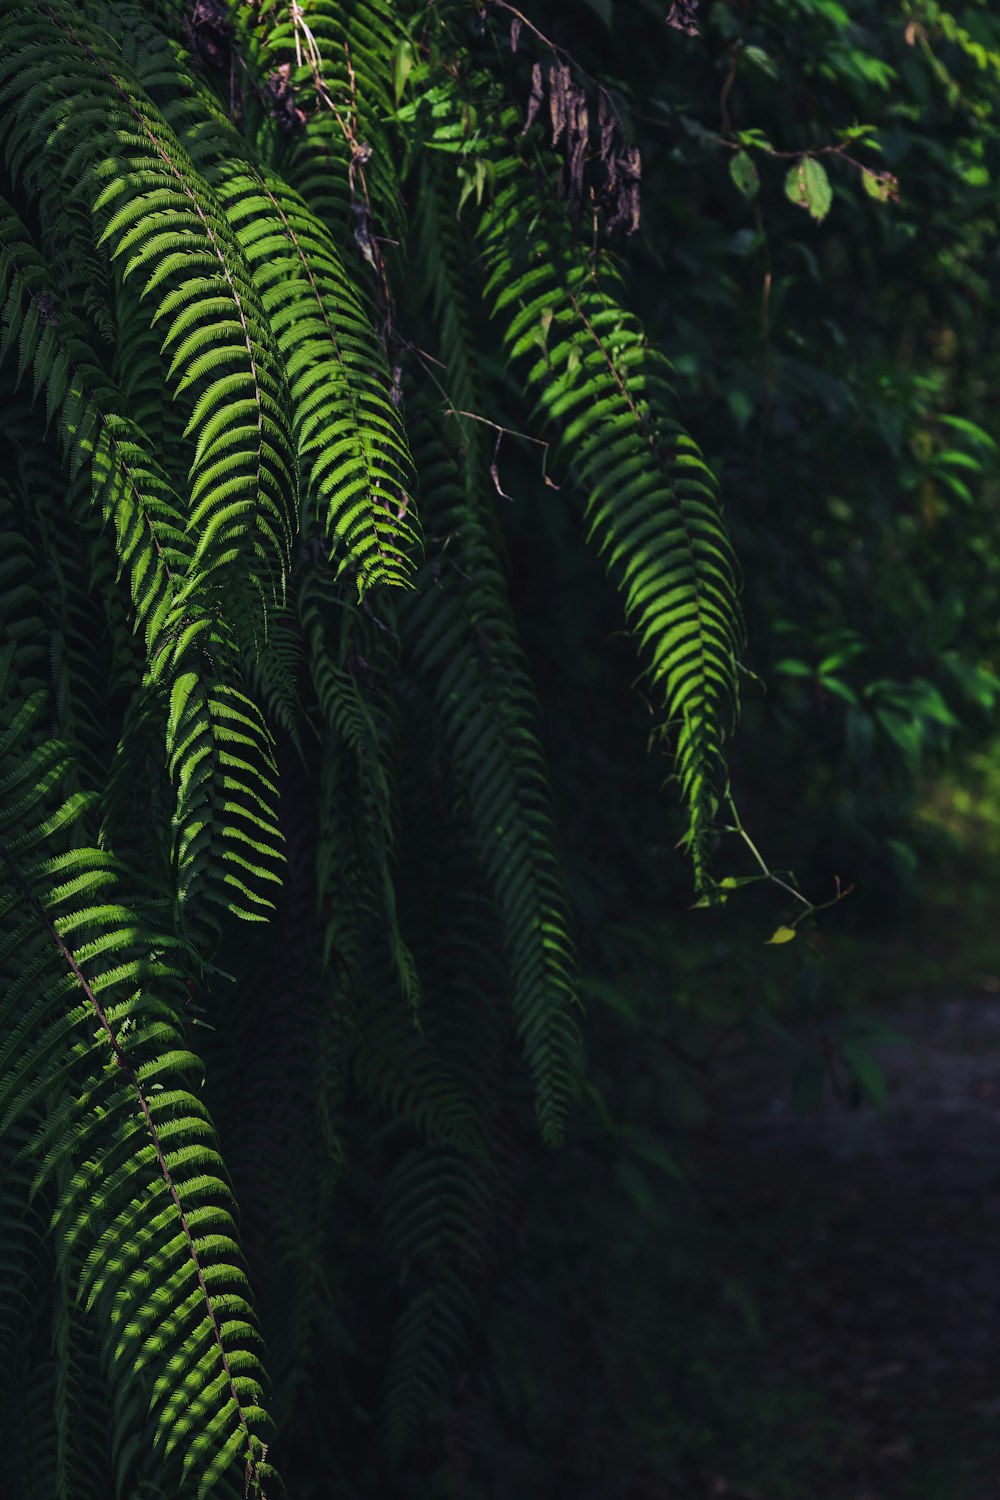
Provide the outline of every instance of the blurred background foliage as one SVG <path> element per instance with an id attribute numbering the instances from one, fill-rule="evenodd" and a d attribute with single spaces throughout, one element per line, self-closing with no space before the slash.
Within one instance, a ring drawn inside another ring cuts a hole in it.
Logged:
<path id="1" fill-rule="evenodd" d="M 513 1226 L 494 1263 L 481 1331 L 418 1481 L 464 1496 L 691 1497 L 948 1500 L 992 1493 L 1000 1442 L 993 1424 L 914 1391 L 895 1447 L 830 1395 L 834 1377 L 802 1377 L 778 1351 L 815 1335 L 794 1326 L 802 1295 L 782 1252 L 816 1211 L 822 1185 L 749 1202 L 739 1161 L 703 1157 L 731 1078 L 761 1058 L 793 1117 L 834 1093 L 843 1107 L 884 1107 L 883 1048 L 897 1043 L 890 1011 L 905 997 L 993 993 L 1000 962 L 992 905 L 1000 850 L 1000 746 L 997 741 L 1000 464 L 994 411 L 1000 372 L 998 225 L 1000 18 L 987 2 L 947 9 L 929 0 L 724 0 L 672 8 L 673 20 L 696 19 L 697 34 L 667 24 L 665 0 L 556 0 L 531 6 L 510 74 L 524 101 L 546 37 L 612 88 L 642 155 L 642 225 L 627 246 L 632 302 L 673 364 L 685 419 L 719 478 L 743 575 L 748 634 L 742 720 L 729 748 L 735 808 L 763 861 L 829 910 L 796 926 L 796 942 L 766 943 L 804 909 L 761 873 L 751 847 L 738 833 L 721 834 L 715 864 L 723 905 L 696 910 L 667 795 L 669 731 L 645 700 L 601 565 L 572 544 L 572 517 L 548 501 L 537 451 L 506 437 L 498 453 L 511 586 L 540 696 L 590 1005 L 574 1137 L 555 1160 L 520 1139 Z M 516 11 L 490 7 L 484 45 L 505 37 Z M 497 386 L 490 414 L 504 421 L 504 387 Z M 786 1338 L 760 1310 L 779 1307 Z"/>

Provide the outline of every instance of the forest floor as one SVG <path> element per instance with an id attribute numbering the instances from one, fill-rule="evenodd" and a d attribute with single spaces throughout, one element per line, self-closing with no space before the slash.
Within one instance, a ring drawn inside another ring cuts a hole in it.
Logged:
<path id="1" fill-rule="evenodd" d="M 725 1301 L 739 1308 L 746 1328 L 733 1352 L 733 1376 L 755 1391 L 740 1419 L 747 1432 L 726 1473 L 701 1465 L 696 1484 L 701 1494 L 743 1500 L 1000 1500 L 1000 996 L 986 992 L 953 999 L 914 1000 L 878 1017 L 909 1040 L 877 1052 L 888 1082 L 889 1108 L 848 1108 L 828 1094 L 814 1113 L 800 1119 L 772 1059 L 723 1080 L 708 1127 L 698 1133 L 693 1155 L 713 1230 L 707 1254 Z"/>

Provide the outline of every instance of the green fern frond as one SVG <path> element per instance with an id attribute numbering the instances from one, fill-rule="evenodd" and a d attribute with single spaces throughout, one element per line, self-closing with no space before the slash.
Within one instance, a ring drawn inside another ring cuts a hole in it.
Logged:
<path id="1" fill-rule="evenodd" d="M 405 1301 L 397 1326 L 383 1393 L 383 1420 L 389 1457 L 398 1461 L 414 1438 L 422 1418 L 449 1394 L 459 1359 L 477 1319 L 477 1285 L 485 1275 L 481 1234 L 490 1206 L 490 1180 L 477 1158 L 438 1145 L 407 1153 L 386 1180 L 382 1235 L 385 1247 L 399 1264 Z"/>
<path id="2" fill-rule="evenodd" d="M 126 53 L 139 79 L 158 103 L 198 171 L 212 188 L 234 230 L 258 290 L 286 372 L 307 506 L 315 506 L 341 566 L 356 570 L 359 592 L 372 583 L 403 583 L 411 567 L 403 549 L 413 542 L 411 495 L 414 483 L 405 434 L 391 395 L 391 379 L 384 350 L 347 275 L 329 230 L 273 170 L 255 159 L 206 91 L 192 98 L 187 91 L 186 74 L 165 43 L 143 19 L 122 8 L 128 27 Z"/>
<path id="3" fill-rule="evenodd" d="M 271 126 L 267 132 L 275 140 L 277 168 L 331 228 L 342 246 L 352 245 L 354 265 L 375 306 L 384 292 L 378 273 L 379 248 L 372 235 L 400 239 L 407 220 L 387 122 L 393 103 L 393 71 L 396 48 L 405 35 L 396 8 L 380 0 L 304 0 L 294 8 L 279 7 L 271 25 L 247 38 L 259 80 L 272 87 L 271 105 L 276 121 L 289 105 L 302 111 L 299 129 L 293 115 L 285 132 Z M 235 23 L 246 30 L 245 13 Z"/>
<path id="4" fill-rule="evenodd" d="M 535 1089 L 538 1118 L 544 1138 L 552 1145 L 561 1141 L 571 1093 L 571 1053 L 574 1045 L 575 959 L 567 909 L 557 874 L 554 825 L 531 688 L 517 644 L 500 572 L 467 484 L 485 492 L 484 474 L 472 474 L 464 486 L 456 462 L 428 422 L 414 433 L 429 533 L 448 540 L 420 577 L 419 593 L 401 612 L 405 641 L 415 669 L 429 684 L 462 797 L 466 799 L 478 857 L 496 894 L 511 973 L 512 1006 Z"/>
<path id="5" fill-rule="evenodd" d="M 726 774 L 722 749 L 728 720 L 737 700 L 737 658 L 742 642 L 735 565 L 713 477 L 696 446 L 675 419 L 668 361 L 647 340 L 639 323 L 622 305 L 620 277 L 605 255 L 592 262 L 573 242 L 567 215 L 534 187 L 530 165 L 519 154 L 496 161 L 497 194 L 483 218 L 482 235 L 488 277 L 486 293 L 504 324 L 504 345 L 510 362 L 523 365 L 541 417 L 560 431 L 560 451 L 586 496 L 588 533 L 623 592 L 627 618 L 654 688 L 662 694 L 674 739 L 677 774 L 689 816 L 687 839 L 699 885 L 708 880 L 708 852 Z"/>
<path id="6" fill-rule="evenodd" d="M 558 190 L 560 169 L 521 137 L 520 120 L 492 78 L 478 73 L 470 80 L 446 76 L 396 115 L 415 151 L 428 144 L 481 165 L 492 185 L 482 207 L 479 231 L 487 301 L 502 324 L 504 353 L 533 396 L 543 432 L 551 432 L 585 502 L 587 532 L 623 593 L 626 616 L 653 686 L 663 700 L 674 741 L 676 772 L 688 813 L 687 838 L 699 887 L 708 881 L 708 851 L 726 775 L 722 744 L 737 701 L 737 658 L 743 640 L 735 566 L 714 478 L 692 439 L 677 422 L 668 362 L 623 303 L 621 277 L 608 253 L 580 244 Z"/>
<path id="7" fill-rule="evenodd" d="M 271 736 L 257 706 L 235 686 L 219 682 L 208 688 L 194 671 L 180 674 L 172 683 L 167 718 L 168 774 L 177 791 L 174 824 L 174 857 L 179 912 L 205 901 L 217 901 L 228 911 L 247 920 L 264 920 L 273 906 L 266 889 L 281 880 L 275 867 L 280 861 L 282 837 L 277 818 L 278 793 Z M 216 873 L 222 873 L 217 891 Z"/>
<path id="8" fill-rule="evenodd" d="M 320 787 L 322 828 L 334 837 L 331 845 L 321 849 L 318 873 L 321 901 L 352 903 L 355 924 L 364 929 L 370 920 L 383 933 L 402 992 L 413 1009 L 419 1006 L 420 981 L 398 919 L 394 874 L 396 803 L 391 773 L 399 727 L 387 692 L 364 692 L 362 677 L 374 682 L 395 656 L 394 639 L 385 625 L 369 631 L 336 604 L 330 578 L 316 575 L 303 579 L 297 605 L 308 649 L 312 682 L 324 728 Z M 342 802 L 346 786 L 353 788 L 347 804 Z M 333 932 L 324 946 L 329 958 Z"/>
<path id="9" fill-rule="evenodd" d="M 195 446 L 186 525 L 195 543 L 191 569 L 218 588 L 231 573 L 246 590 L 245 560 L 265 600 L 282 596 L 296 524 L 295 460 L 281 366 L 265 315 L 236 239 L 216 200 L 158 111 L 127 71 L 120 52 L 72 6 L 53 0 L 42 8 L 12 4 L 0 20 L 0 97 L 6 108 L 3 133 L 12 170 L 30 182 L 47 160 L 72 194 L 83 194 L 102 227 L 100 243 L 127 278 L 141 278 L 140 296 L 148 305 L 151 325 L 161 324 L 174 393 L 189 408 L 187 430 Z M 71 144 L 66 133 L 71 119 L 75 133 Z"/>
<path id="10" fill-rule="evenodd" d="M 61 767 L 56 746 L 33 748 L 45 700 L 37 695 L 14 714 L 0 740 L 0 931 L 10 936 L 0 947 L 4 983 L 4 1039 L 0 1051 L 0 1133 L 31 1127 L 17 1160 L 36 1163 L 31 1193 L 58 1191 L 52 1220 L 60 1264 L 79 1265 L 75 1294 L 110 1342 L 109 1376 L 123 1391 L 142 1389 L 157 1450 L 206 1497 L 218 1475 L 240 1463 L 257 1493 L 264 1476 L 260 1433 L 266 1431 L 259 1343 L 237 1236 L 232 1199 L 210 1120 L 191 1085 L 200 1075 L 200 1062 L 188 1051 L 175 1018 L 182 949 L 121 899 L 124 873 L 110 854 L 66 842 L 81 835 L 86 798 L 54 803 Z"/>

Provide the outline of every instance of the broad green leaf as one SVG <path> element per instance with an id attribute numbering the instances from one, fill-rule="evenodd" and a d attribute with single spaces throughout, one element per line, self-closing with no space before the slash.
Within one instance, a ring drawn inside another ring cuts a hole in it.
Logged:
<path id="1" fill-rule="evenodd" d="M 781 925 L 775 931 L 767 941 L 767 945 L 783 945 L 788 943 L 795 939 L 796 935 L 796 930 L 792 927 Z"/>
<path id="2" fill-rule="evenodd" d="M 730 159 L 729 170 L 731 179 L 744 198 L 751 200 L 757 195 L 760 185 L 760 179 L 756 166 L 746 151 L 739 151 Z"/>
<path id="3" fill-rule="evenodd" d="M 754 45 L 747 45 L 742 50 L 742 58 L 750 63 L 764 73 L 771 79 L 776 80 L 780 74 L 776 61 L 763 49 Z"/>
<path id="4" fill-rule="evenodd" d="M 897 202 L 899 197 L 899 186 L 898 181 L 894 175 L 888 172 L 876 172 L 866 168 L 862 171 L 862 181 L 865 191 L 871 198 L 881 202 Z"/>
<path id="5" fill-rule="evenodd" d="M 786 178 L 785 191 L 790 201 L 806 210 L 818 224 L 825 218 L 832 204 L 832 190 L 826 170 L 815 157 L 803 156 L 790 168 Z"/>

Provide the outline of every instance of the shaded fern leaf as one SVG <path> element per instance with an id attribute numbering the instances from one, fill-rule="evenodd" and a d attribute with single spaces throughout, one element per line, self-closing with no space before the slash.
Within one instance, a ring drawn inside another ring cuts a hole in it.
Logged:
<path id="1" fill-rule="evenodd" d="M 438 1143 L 406 1153 L 385 1181 L 382 1236 L 385 1248 L 400 1265 L 404 1304 L 397 1322 L 383 1396 L 383 1417 L 388 1455 L 397 1462 L 414 1439 L 421 1423 L 449 1393 L 460 1358 L 478 1318 L 478 1285 L 486 1274 L 482 1230 L 489 1211 L 490 1175 L 478 1158 Z"/>
<path id="2" fill-rule="evenodd" d="M 413 430 L 429 533 L 449 541 L 421 574 L 418 597 L 405 601 L 400 620 L 415 672 L 427 680 L 444 733 L 458 787 L 467 804 L 478 858 L 493 887 L 501 914 L 515 1020 L 536 1091 L 536 1109 L 543 1136 L 551 1145 L 561 1141 L 572 1088 L 571 1054 L 574 1046 L 575 961 L 568 914 L 558 875 L 555 831 L 532 691 L 522 660 L 499 569 L 467 487 L 484 489 L 484 475 L 470 475 L 463 485 L 460 468 L 427 419 Z"/>

